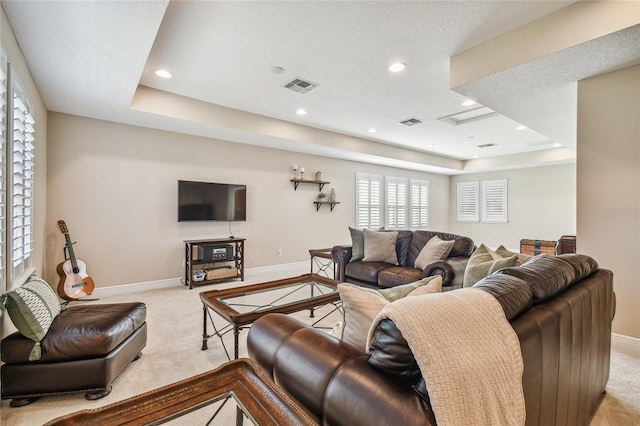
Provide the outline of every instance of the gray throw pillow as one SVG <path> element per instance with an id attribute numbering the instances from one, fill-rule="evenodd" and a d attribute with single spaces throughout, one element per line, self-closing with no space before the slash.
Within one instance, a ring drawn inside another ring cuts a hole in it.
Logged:
<path id="1" fill-rule="evenodd" d="M 362 260 L 365 262 L 383 262 L 398 265 L 398 260 L 396 250 L 396 243 L 398 232 L 379 232 L 366 229 L 364 231 L 364 257 Z"/>
<path id="2" fill-rule="evenodd" d="M 349 227 L 350 232 L 352 241 L 352 255 L 350 261 L 359 261 L 363 259 L 364 255 L 364 235 L 363 231 L 355 228 Z"/>

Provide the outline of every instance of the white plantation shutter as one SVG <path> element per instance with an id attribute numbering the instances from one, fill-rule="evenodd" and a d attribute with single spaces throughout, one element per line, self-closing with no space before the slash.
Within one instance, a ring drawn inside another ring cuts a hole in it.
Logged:
<path id="1" fill-rule="evenodd" d="M 12 217 L 10 247 L 12 267 L 12 279 L 16 279 L 30 273 L 33 247 L 33 188 L 35 125 L 33 107 L 15 79 L 12 75 L 12 101 L 10 122 L 12 139 L 11 162 L 11 203 L 10 210 Z"/>
<path id="2" fill-rule="evenodd" d="M 382 176 L 357 173 L 356 176 L 356 227 L 360 229 L 366 228 L 373 229 L 378 229 L 382 224 Z"/>
<path id="3" fill-rule="evenodd" d="M 457 221 L 464 222 L 479 222 L 479 182 L 475 181 L 476 182 L 459 182 L 457 185 Z"/>
<path id="4" fill-rule="evenodd" d="M 411 179 L 410 184 L 410 228 L 413 229 L 422 228 L 427 229 L 429 226 L 429 181 L 424 181 Z"/>
<path id="5" fill-rule="evenodd" d="M 6 56 L 0 48 L 0 290 L 4 291 L 6 288 L 6 270 L 5 266 L 6 262 L 6 201 L 6 174 L 7 122 L 7 91 L 8 81 L 7 77 L 8 73 Z"/>
<path id="6" fill-rule="evenodd" d="M 385 227 L 392 229 L 396 229 L 407 228 L 407 178 L 386 177 L 386 216 Z"/>
<path id="7" fill-rule="evenodd" d="M 501 223 L 505 223 L 508 221 L 507 210 L 507 180 L 505 179 L 500 180 L 482 181 L 482 222 Z"/>

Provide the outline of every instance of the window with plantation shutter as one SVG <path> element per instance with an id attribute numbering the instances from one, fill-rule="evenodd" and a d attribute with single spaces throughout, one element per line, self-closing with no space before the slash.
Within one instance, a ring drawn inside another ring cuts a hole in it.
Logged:
<path id="1" fill-rule="evenodd" d="M 421 228 L 426 229 L 429 227 L 429 182 L 425 181 L 410 179 L 410 229 L 419 229 Z"/>
<path id="2" fill-rule="evenodd" d="M 479 222 L 479 182 L 475 181 L 476 182 L 459 182 L 457 185 L 457 221 L 462 222 Z"/>
<path id="3" fill-rule="evenodd" d="M 9 250 L 12 268 L 11 273 L 12 281 L 20 278 L 32 272 L 31 267 L 33 244 L 33 188 L 35 124 L 33 107 L 27 98 L 15 76 L 11 75 L 12 103 L 10 110 L 10 131 L 11 139 L 10 152 L 11 158 L 10 162 L 11 192 L 9 198 L 10 202 L 9 211 L 11 215 L 10 230 L 11 234 Z"/>
<path id="4" fill-rule="evenodd" d="M 382 176 L 357 173 L 356 176 L 356 228 L 363 229 L 363 228 L 376 229 L 382 226 Z"/>
<path id="5" fill-rule="evenodd" d="M 7 62 L 5 53 L 0 48 L 0 289 L 3 293 L 6 289 L 6 270 L 5 266 L 6 262 L 6 230 L 7 226 L 6 221 L 6 173 L 7 125 L 7 72 Z"/>
<path id="6" fill-rule="evenodd" d="M 501 180 L 482 181 L 482 222 L 495 223 L 505 223 L 508 221 L 507 210 L 507 182 L 506 178 Z"/>
<path id="7" fill-rule="evenodd" d="M 391 229 L 403 229 L 407 228 L 407 178 L 386 177 L 386 214 L 385 227 Z"/>

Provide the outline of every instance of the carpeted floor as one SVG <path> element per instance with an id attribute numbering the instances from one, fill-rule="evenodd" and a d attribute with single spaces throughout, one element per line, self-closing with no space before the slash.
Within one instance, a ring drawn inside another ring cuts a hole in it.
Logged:
<path id="1" fill-rule="evenodd" d="M 238 282 L 206 286 L 189 290 L 180 285 L 147 291 L 102 297 L 99 301 L 81 303 L 116 303 L 126 301 L 141 301 L 147 303 L 148 341 L 141 359 L 128 366 L 114 383 L 112 393 L 99 401 L 86 401 L 82 393 L 44 397 L 28 406 L 20 408 L 9 408 L 9 401 L 2 401 L 0 408 L 0 424 L 5 425 L 40 425 L 54 418 L 83 409 L 97 408 L 186 378 L 213 369 L 228 360 L 218 339 L 210 339 L 208 351 L 201 351 L 202 321 L 202 305 L 199 298 L 200 291 L 237 286 Z M 616 425 L 640 425 L 640 360 L 614 352 L 612 356 L 611 372 L 606 395 L 591 425 L 595 426 Z M 306 273 L 306 270 L 288 270 L 268 275 L 248 273 L 244 285 Z M 216 424 L 234 424 L 233 415 L 218 418 Z M 244 341 L 247 331 L 242 331 L 241 336 L 241 356 L 247 356 Z M 332 326 L 339 318 L 339 314 L 334 314 L 325 320 L 325 325 Z M 224 338 L 228 349 L 233 347 L 233 336 L 231 332 Z M 302 320 L 308 320 L 308 311 L 294 314 Z M 216 317 L 216 325 L 223 326 L 226 322 Z M 177 419 L 172 424 L 186 424 Z"/>

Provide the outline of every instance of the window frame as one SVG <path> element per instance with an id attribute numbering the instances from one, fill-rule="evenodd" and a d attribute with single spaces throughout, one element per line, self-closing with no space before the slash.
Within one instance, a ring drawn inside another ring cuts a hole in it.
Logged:
<path id="1" fill-rule="evenodd" d="M 377 175 L 364 173 L 356 173 L 356 197 L 355 220 L 356 228 L 361 229 L 365 228 L 374 229 L 380 228 L 384 224 L 383 211 L 383 195 L 382 191 L 383 185 L 383 180 L 381 175 Z M 366 201 L 362 201 L 363 195 L 361 189 L 363 184 L 367 187 Z M 375 211 L 377 208 L 377 223 L 375 220 Z M 363 220 L 365 215 L 367 221 Z M 375 203 L 376 196 L 378 202 Z"/>
<path id="2" fill-rule="evenodd" d="M 480 200 L 480 187 L 478 181 L 467 181 L 465 182 L 458 182 L 457 185 L 456 204 L 457 212 L 456 220 L 459 222 L 479 222 L 480 220 L 479 204 Z"/>
<path id="3" fill-rule="evenodd" d="M 386 229 L 408 229 L 409 198 L 408 191 L 408 179 L 404 178 L 389 176 L 385 176 L 385 195 L 383 201 L 385 215 L 383 222 Z"/>
<path id="4" fill-rule="evenodd" d="M 484 223 L 508 223 L 508 184 L 507 179 L 498 179 L 492 180 L 482 181 L 482 217 L 481 221 Z"/>
<path id="5" fill-rule="evenodd" d="M 430 182 L 426 180 L 414 179 L 409 179 L 409 215 L 408 219 L 409 223 L 409 229 L 429 229 L 430 215 Z M 416 204 L 414 194 L 417 190 L 419 199 Z M 423 199 L 423 191 L 426 191 L 426 199 Z M 413 222 L 416 215 L 419 218 L 417 222 Z"/>

